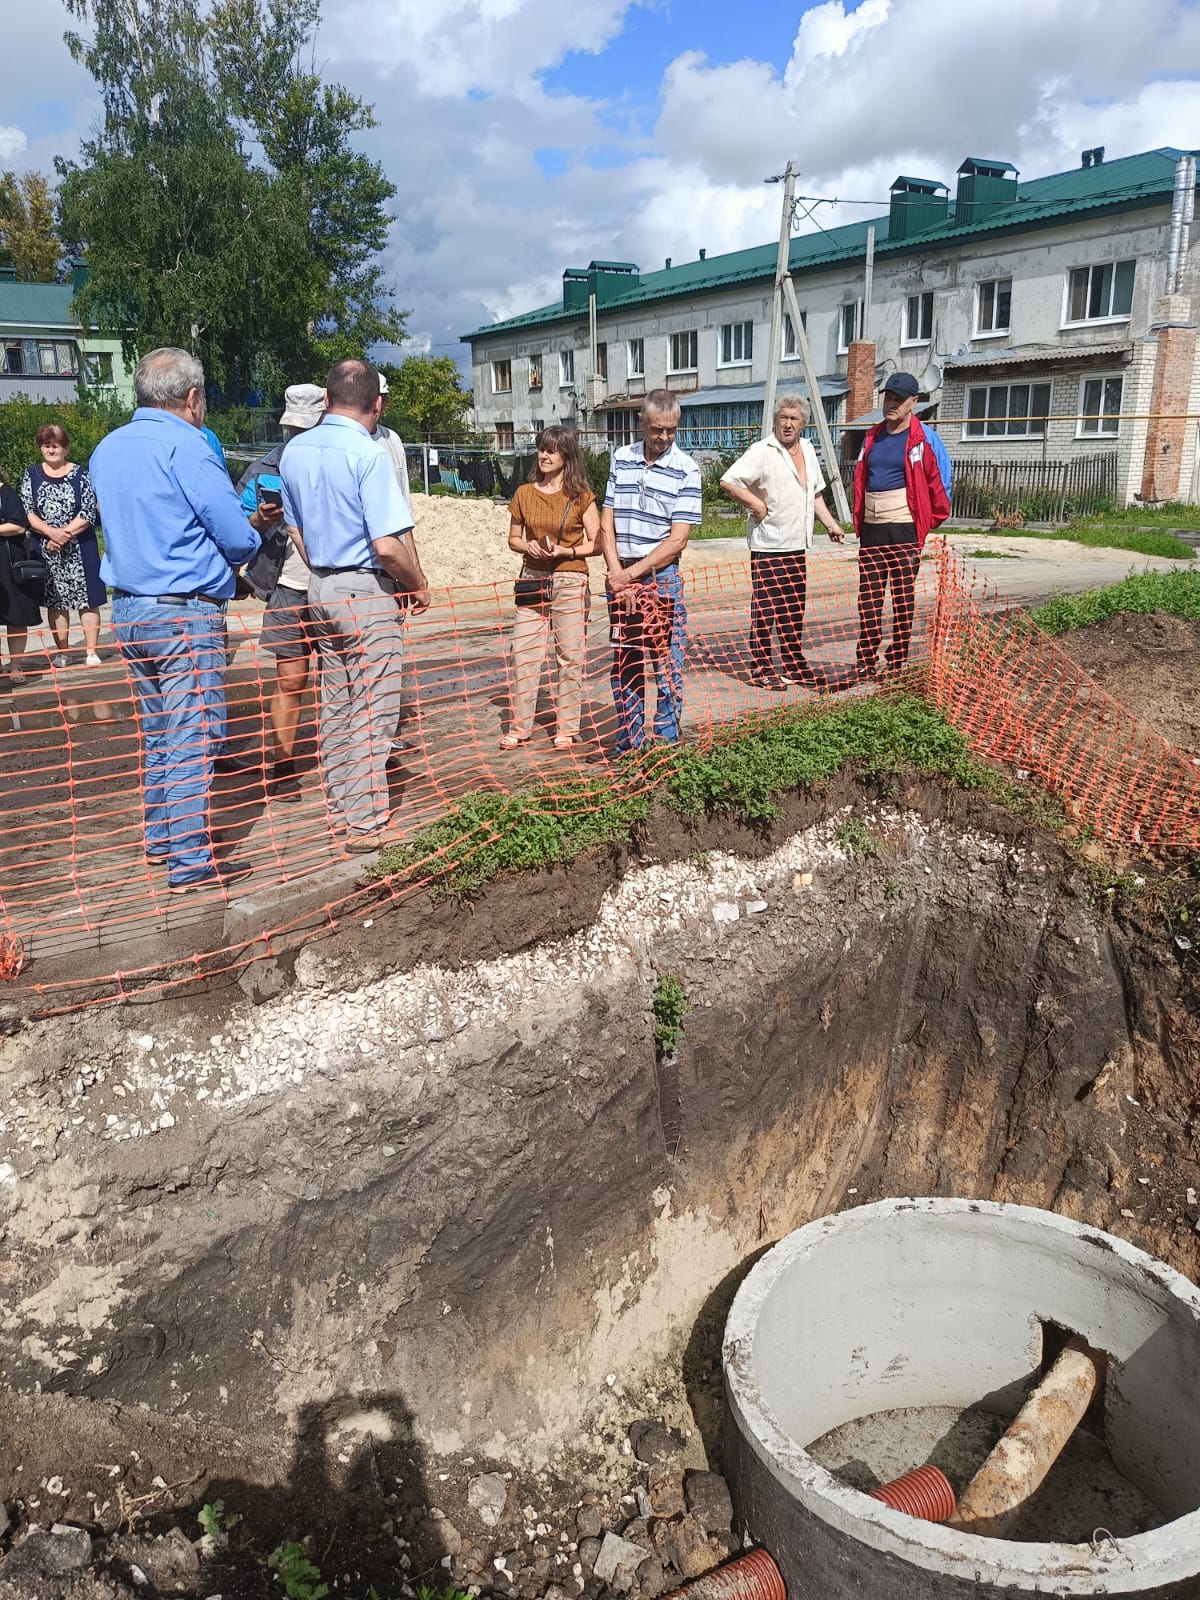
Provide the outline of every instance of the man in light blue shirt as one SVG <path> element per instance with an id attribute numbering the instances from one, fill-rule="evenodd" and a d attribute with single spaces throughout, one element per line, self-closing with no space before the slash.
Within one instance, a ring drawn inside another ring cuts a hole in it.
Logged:
<path id="1" fill-rule="evenodd" d="M 352 853 L 371 852 L 401 841 L 404 835 L 389 826 L 391 806 L 386 768 L 401 709 L 403 615 L 396 596 L 407 595 L 414 611 L 426 610 L 430 597 L 407 535 L 414 521 L 385 447 L 371 439 L 383 405 L 377 371 L 363 360 L 337 362 L 326 377 L 326 416 L 320 425 L 292 439 L 284 449 L 279 468 L 285 521 L 310 568 L 308 600 L 321 663 L 319 750 L 331 809 L 347 833 L 345 848 Z"/>
<path id="2" fill-rule="evenodd" d="M 203 369 L 188 351 L 164 347 L 143 357 L 133 377 L 138 406 L 130 422 L 102 439 L 90 461 L 91 478 L 102 511 L 105 543 L 100 576 L 113 587 L 113 629 L 136 688 L 144 750 L 142 773 L 147 857 L 167 864 L 169 891 L 177 894 L 227 883 L 250 869 L 218 871 L 212 855 L 209 814 L 212 777 L 225 735 L 225 607 L 235 588 L 233 569 L 259 549 L 258 535 L 248 524 L 227 473 L 200 431 L 205 409 Z"/>

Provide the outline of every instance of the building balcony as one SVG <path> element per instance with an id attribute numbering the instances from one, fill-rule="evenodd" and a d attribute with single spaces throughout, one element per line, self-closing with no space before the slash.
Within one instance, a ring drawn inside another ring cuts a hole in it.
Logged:
<path id="1" fill-rule="evenodd" d="M 35 402 L 72 404 L 78 401 L 78 378 L 71 375 L 19 374 L 0 373 L 0 404 L 23 397 Z"/>

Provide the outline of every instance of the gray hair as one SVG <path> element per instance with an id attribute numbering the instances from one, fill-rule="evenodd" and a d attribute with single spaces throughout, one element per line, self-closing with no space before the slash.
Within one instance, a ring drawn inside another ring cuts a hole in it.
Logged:
<path id="1" fill-rule="evenodd" d="M 668 390 L 660 388 L 647 393 L 640 409 L 639 418 L 644 421 L 652 414 L 666 420 L 673 417 L 678 418 L 681 414 L 681 406 L 675 394 Z"/>
<path id="2" fill-rule="evenodd" d="M 139 406 L 175 410 L 182 407 L 190 390 L 197 388 L 204 392 L 204 373 L 200 361 L 187 351 L 174 347 L 163 347 L 150 352 L 141 359 L 134 374 L 135 395 Z"/>
<path id="3" fill-rule="evenodd" d="M 803 421 L 806 425 L 810 418 L 811 410 L 808 400 L 803 396 L 797 393 L 781 394 L 776 401 L 773 414 L 773 422 L 786 409 L 793 409 L 800 412 Z"/>

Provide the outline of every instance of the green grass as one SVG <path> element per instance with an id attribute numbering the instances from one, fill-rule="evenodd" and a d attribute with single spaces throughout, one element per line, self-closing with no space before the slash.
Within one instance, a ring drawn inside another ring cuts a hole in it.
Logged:
<path id="1" fill-rule="evenodd" d="M 984 547 L 980 547 L 966 552 L 968 559 L 1021 559 L 1016 553 L 1001 551 Z"/>
<path id="2" fill-rule="evenodd" d="M 1089 625 L 1121 611 L 1146 612 L 1160 610 L 1187 618 L 1200 619 L 1200 572 L 1193 570 L 1133 574 L 1117 584 L 1076 595 L 1056 597 L 1030 613 L 1033 621 L 1048 632 L 1059 633 Z"/>
<path id="3" fill-rule="evenodd" d="M 720 515 L 721 508 L 737 510 L 733 502 L 723 497 L 720 507 L 714 504 L 704 506 L 702 523 L 692 530 L 691 540 L 702 540 L 718 538 L 744 538 L 746 526 L 745 514 L 740 512 L 734 517 Z"/>
<path id="4" fill-rule="evenodd" d="M 1058 529 L 1040 530 L 1028 527 L 1004 530 L 1015 537 L 1055 541 L 1070 540 L 1090 547 L 1127 550 L 1145 555 L 1188 561 L 1195 561 L 1197 550 L 1166 532 L 1145 530 L 1121 519 L 1127 514 L 1115 513 L 1100 520 L 1081 524 L 1068 524 Z M 1177 521 L 1170 526 L 1181 525 Z"/>
<path id="5" fill-rule="evenodd" d="M 691 821 L 713 814 L 732 814 L 759 824 L 776 817 L 784 794 L 823 785 L 843 769 L 874 777 L 903 772 L 942 778 L 966 789 L 985 789 L 996 799 L 1042 825 L 1061 826 L 1062 811 L 1027 786 L 1012 784 L 976 759 L 959 733 L 921 698 L 908 696 L 866 698 L 833 710 L 794 707 L 737 726 L 708 751 L 689 746 L 628 757 L 609 775 L 510 794 L 480 792 L 469 795 L 409 843 L 386 852 L 367 871 L 373 879 L 400 875 L 429 884 L 435 898 L 471 895 L 501 873 L 566 864 L 591 847 L 625 840 L 648 819 L 655 800 Z"/>

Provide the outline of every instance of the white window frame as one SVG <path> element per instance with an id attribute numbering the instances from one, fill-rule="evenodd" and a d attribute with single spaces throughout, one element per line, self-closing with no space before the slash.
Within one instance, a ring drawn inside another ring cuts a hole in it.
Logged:
<path id="1" fill-rule="evenodd" d="M 1048 423 L 1045 418 L 1051 409 L 1053 401 L 1052 382 L 1048 379 L 1019 379 L 1014 383 L 971 383 L 964 389 L 963 408 L 964 416 L 962 437 L 964 442 L 996 444 L 1011 441 L 1043 440 L 1047 435 Z M 1011 392 L 1012 388 L 1028 388 L 1030 392 L 1025 429 L 1019 432 L 1012 432 L 1012 421 L 1006 421 L 1004 433 L 987 432 L 987 422 L 998 416 L 1011 417 Z M 971 395 L 977 391 L 989 396 L 995 391 L 1003 391 L 1006 397 L 1001 411 L 993 413 L 990 400 L 985 401 L 985 415 L 978 418 L 970 418 Z M 1045 411 L 1034 403 L 1034 391 L 1042 387 L 1047 391 Z M 1043 418 L 1037 428 L 1028 425 L 1034 417 Z"/>
<path id="2" fill-rule="evenodd" d="M 506 394 L 512 394 L 512 363 L 511 358 L 491 361 L 491 382 L 493 395 Z M 500 380 L 500 368 L 507 368 L 507 383 L 502 386 Z"/>
<path id="3" fill-rule="evenodd" d="M 668 355 L 669 361 L 668 372 L 673 375 L 698 372 L 699 334 L 695 328 L 668 335 Z M 674 365 L 677 340 L 690 340 L 691 363 L 682 367 Z"/>
<path id="4" fill-rule="evenodd" d="M 1121 412 L 1124 399 L 1124 371 L 1098 373 L 1093 371 L 1081 377 L 1079 383 L 1075 439 L 1080 440 L 1114 440 L 1119 437 Z M 1099 383 L 1101 387 L 1100 404 L 1104 401 L 1103 386 L 1111 381 L 1121 384 L 1121 395 L 1117 413 L 1099 412 L 1085 413 L 1085 388 L 1090 383 Z M 1088 416 L 1096 418 L 1097 426 L 1088 430 L 1085 425 Z M 1108 425 L 1101 427 L 1102 422 Z"/>
<path id="5" fill-rule="evenodd" d="M 801 360 L 801 354 L 790 314 L 784 311 L 781 326 L 781 337 L 780 360 Z M 803 327 L 807 332 L 807 310 L 801 307 L 801 322 Z M 790 335 L 791 350 L 788 348 Z"/>
<path id="6" fill-rule="evenodd" d="M 87 386 L 93 388 L 111 388 L 116 386 L 116 365 L 113 353 L 97 351 L 80 351 L 80 358 L 82 373 Z M 108 364 L 109 377 L 100 377 L 93 374 L 93 363 L 97 369 L 106 360 Z"/>
<path id="7" fill-rule="evenodd" d="M 837 354 L 848 354 L 850 343 L 856 341 L 858 333 L 858 301 L 840 303 L 837 315 Z M 854 329 L 849 340 L 845 337 L 847 329 L 847 313 Z"/>
<path id="8" fill-rule="evenodd" d="M 1064 277 L 1061 328 L 1066 329 L 1125 323 L 1131 320 L 1133 294 L 1136 284 L 1136 258 L 1124 258 L 1119 261 L 1095 262 L 1067 269 Z M 1127 264 L 1133 264 L 1133 277 L 1130 284 L 1130 310 L 1072 319 L 1070 315 L 1071 286 L 1072 278 L 1076 273 L 1084 272 L 1088 273 L 1088 291 L 1085 299 L 1090 301 L 1092 274 L 1110 269 L 1109 303 L 1110 307 L 1115 293 L 1118 269 Z"/>
<path id="9" fill-rule="evenodd" d="M 984 280 L 976 284 L 973 339 L 995 339 L 1008 337 L 1011 332 L 1012 310 L 1012 291 L 1013 279 L 1009 277 Z M 981 311 L 984 289 L 993 288 L 993 316 L 999 296 L 1000 285 L 1008 284 L 1009 304 L 1009 321 L 1002 327 L 996 325 L 986 328 L 981 324 Z"/>
<path id="10" fill-rule="evenodd" d="M 721 325 L 717 329 L 717 365 L 719 369 L 751 366 L 753 359 L 753 322 L 749 318 Z"/>
<path id="11" fill-rule="evenodd" d="M 544 361 L 542 353 L 533 353 L 528 358 L 528 387 L 530 391 L 537 392 L 542 391 L 544 384 Z"/>
<path id="12" fill-rule="evenodd" d="M 573 388 L 575 381 L 575 364 L 574 359 L 575 353 L 573 348 L 563 349 L 558 352 L 559 364 L 559 388 Z"/>
<path id="13" fill-rule="evenodd" d="M 906 298 L 903 316 L 904 323 L 901 347 L 908 348 L 928 345 L 932 338 L 934 306 L 933 291 L 921 291 Z M 918 331 L 916 335 L 911 334 L 911 315 L 914 305 L 916 306 Z M 920 329 L 926 322 L 927 311 L 928 332 L 922 334 Z"/>
<path id="14" fill-rule="evenodd" d="M 645 377 L 645 343 L 644 338 L 627 340 L 627 374 L 629 378 Z"/>

